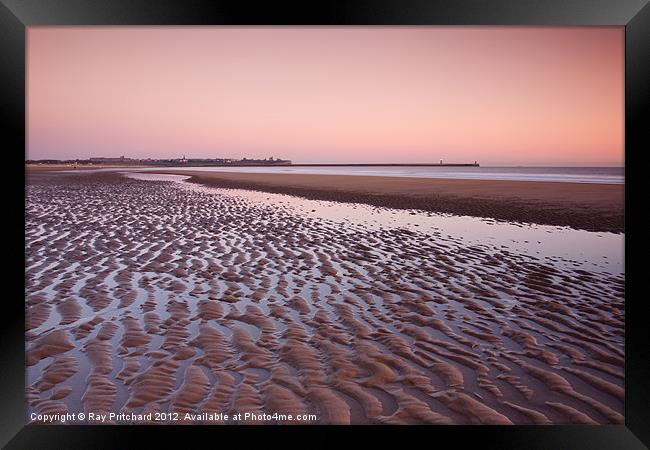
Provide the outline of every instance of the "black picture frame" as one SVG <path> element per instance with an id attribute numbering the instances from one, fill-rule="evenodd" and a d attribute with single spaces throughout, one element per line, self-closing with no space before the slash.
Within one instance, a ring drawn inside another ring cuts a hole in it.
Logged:
<path id="1" fill-rule="evenodd" d="M 0 366 L 0 444 L 9 448 L 131 448 L 133 438 L 153 431 L 158 438 L 179 432 L 195 443 L 203 433 L 213 442 L 221 442 L 224 433 L 236 432 L 243 443 L 259 432 L 266 434 L 270 431 L 282 440 L 295 440 L 308 427 L 287 427 L 278 432 L 276 427 L 260 427 L 253 431 L 246 427 L 216 430 L 212 427 L 155 427 L 43 426 L 25 426 L 24 299 L 24 272 L 18 261 L 24 253 L 24 168 L 21 149 L 25 149 L 25 59 L 26 27 L 42 25 L 432 25 L 625 26 L 625 88 L 626 262 L 633 261 L 646 228 L 641 208 L 634 201 L 635 195 L 642 195 L 642 152 L 649 148 L 646 124 L 642 118 L 649 116 L 650 82 L 650 7 L 647 0 L 391 0 L 293 2 L 265 2 L 204 0 L 0 0 L 0 105 L 3 143 L 6 165 L 4 207 L 11 234 L 5 236 L 6 267 L 3 278 L 11 288 L 3 297 L 3 310 L 7 315 L 0 323 L 2 362 Z M 472 441 L 484 448 L 578 449 L 643 448 L 650 444 L 650 380 L 647 319 L 644 310 L 643 264 L 626 264 L 626 377 L 625 426 L 531 426 L 373 427 L 372 434 L 383 439 L 406 433 L 427 434 L 419 437 L 439 443 L 450 438 L 455 447 Z M 336 444 L 340 439 L 327 428 L 319 439 L 320 444 Z M 358 430 L 359 427 L 334 428 L 338 431 Z"/>

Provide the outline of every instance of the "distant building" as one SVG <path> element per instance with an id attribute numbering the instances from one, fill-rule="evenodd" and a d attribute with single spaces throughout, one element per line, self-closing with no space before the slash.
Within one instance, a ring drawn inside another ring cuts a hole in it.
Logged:
<path id="1" fill-rule="evenodd" d="M 131 160 L 130 158 L 126 158 L 122 156 L 118 158 L 112 157 L 91 157 L 90 160 L 91 163 L 105 164 L 114 163 L 123 163 Z"/>
<path id="2" fill-rule="evenodd" d="M 232 166 L 253 165 L 257 166 L 268 165 L 291 165 L 292 161 L 271 157 L 267 159 L 254 159 L 244 158 L 240 159 L 226 158 L 204 158 L 188 159 L 184 154 L 182 158 L 164 159 L 151 158 L 141 159 L 128 158 L 124 156 L 118 157 L 94 157 L 84 160 L 26 160 L 28 164 L 32 163 L 41 164 L 65 164 L 88 165 L 105 165 L 109 164 L 122 165 L 140 165 L 145 164 L 159 166 L 171 166 L 180 164 L 184 164 L 200 166 Z"/>

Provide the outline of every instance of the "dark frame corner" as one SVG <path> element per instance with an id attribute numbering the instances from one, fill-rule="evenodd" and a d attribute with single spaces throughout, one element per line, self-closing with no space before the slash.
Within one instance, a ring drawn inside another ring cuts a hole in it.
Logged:
<path id="1" fill-rule="evenodd" d="M 633 205 L 634 195 L 642 195 L 640 158 L 643 150 L 649 148 L 647 128 L 641 118 L 650 116 L 650 6 L 647 0 L 359 0 L 343 2 L 260 2 L 253 5 L 246 1 L 226 0 L 35 0 L 0 0 L 0 107 L 5 141 L 9 138 L 9 145 L 3 145 L 14 169 L 6 171 L 19 178 L 7 188 L 11 194 L 5 197 L 5 207 L 16 234 L 24 237 L 24 176 L 24 156 L 20 150 L 25 148 L 25 48 L 27 27 L 43 25 L 276 25 L 381 25 L 544 25 L 571 26 L 604 25 L 625 26 L 626 46 L 625 88 L 626 178 L 626 205 Z M 437 427 L 434 431 L 437 443 L 442 436 L 461 446 L 469 439 L 485 448 L 552 448 L 591 449 L 646 448 L 650 446 L 649 329 L 643 310 L 646 299 L 642 292 L 643 267 L 627 264 L 626 272 L 626 425 L 600 426 Z M 76 448 L 130 446 L 133 435 L 151 431 L 150 427 L 118 427 L 70 426 L 26 426 L 24 420 L 24 306 L 20 299 L 24 296 L 24 274 L 19 264 L 12 264 L 4 274 L 11 282 L 12 290 L 5 298 L 8 317 L 1 328 L 0 346 L 2 353 L 0 403 L 2 410 L 0 425 L 0 444 L 9 448 Z M 626 257 L 629 262 L 640 247 L 629 243 L 640 241 L 644 227 L 640 210 L 628 207 L 626 213 Z M 24 254 L 20 239 L 8 238 L 5 253 L 18 258 Z M 184 427 L 183 432 L 191 428 L 192 440 L 196 442 L 198 432 L 212 431 L 206 427 Z M 296 429 L 284 429 L 277 436 L 285 440 L 296 436 Z M 165 436 L 172 427 L 158 427 L 155 434 Z M 373 428 L 373 435 L 386 436 L 386 428 Z M 416 427 L 415 431 L 431 432 L 430 428 Z M 330 437 L 324 437 L 323 442 L 336 442 Z"/>

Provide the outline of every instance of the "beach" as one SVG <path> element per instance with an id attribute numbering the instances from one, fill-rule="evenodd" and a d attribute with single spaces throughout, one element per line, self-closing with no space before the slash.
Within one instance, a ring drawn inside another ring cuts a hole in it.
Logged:
<path id="1" fill-rule="evenodd" d="M 157 414 L 172 413 L 162 422 L 185 423 L 461 424 L 624 424 L 624 273 L 622 249 L 622 186 L 483 183 L 456 180 L 384 179 L 380 177 L 294 176 L 247 174 L 179 174 L 32 171 L 27 173 L 26 236 L 26 351 L 28 412 L 43 415 L 70 412 L 115 413 L 148 421 Z M 263 420 L 233 418 L 239 413 L 261 416 Z M 308 417 L 302 422 L 287 417 Z"/>
<path id="2" fill-rule="evenodd" d="M 216 187 L 258 190 L 299 196 L 312 199 L 361 203 L 392 208 L 413 209 L 443 213 L 491 218 L 500 220 L 566 226 L 593 231 L 624 232 L 624 185 L 584 183 L 444 179 L 368 176 L 259 173 L 212 172 L 185 170 L 160 170 L 154 172 L 187 175 L 192 177 L 190 181 Z"/>

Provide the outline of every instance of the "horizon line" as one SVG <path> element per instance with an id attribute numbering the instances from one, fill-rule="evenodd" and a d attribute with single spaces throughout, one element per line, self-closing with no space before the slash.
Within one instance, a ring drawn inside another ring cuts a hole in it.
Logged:
<path id="1" fill-rule="evenodd" d="M 614 164 L 582 164 L 578 163 L 568 164 L 505 164 L 491 163 L 483 164 L 478 161 L 472 162 L 450 162 L 446 163 L 432 162 L 410 162 L 406 163 L 394 162 L 385 163 L 373 162 L 349 162 L 343 163 L 321 162 L 313 163 L 293 162 L 289 164 L 268 164 L 269 167 L 313 166 L 435 166 L 451 166 L 456 165 L 486 167 L 528 167 L 551 168 L 576 167 L 593 168 L 625 168 L 625 164 L 620 165 Z M 42 158 L 33 160 L 25 159 L 26 164 L 30 161 L 55 161 L 60 162 L 89 161 L 90 158 L 86 159 L 74 158 L 66 159 Z M 182 158 L 124 158 L 138 161 L 155 160 L 168 160 L 170 161 L 179 160 Z M 210 160 L 211 159 L 228 159 L 235 160 L 235 158 L 186 158 L 187 160 L 196 159 Z M 262 161 L 265 159 L 247 158 L 249 160 L 258 160 Z M 112 159 L 119 159 L 119 157 L 108 157 Z M 292 161 L 290 160 L 276 159 L 284 161 Z M 103 163 L 94 163 L 101 166 Z M 243 161 L 243 159 L 239 159 L 235 161 Z"/>

